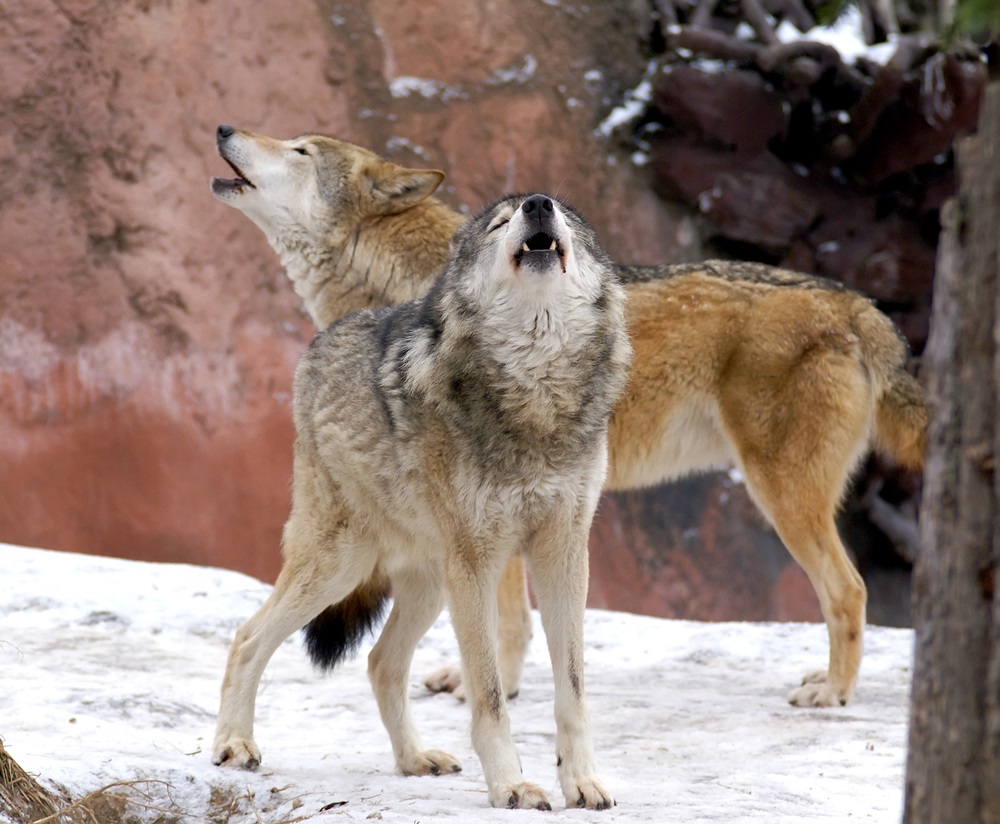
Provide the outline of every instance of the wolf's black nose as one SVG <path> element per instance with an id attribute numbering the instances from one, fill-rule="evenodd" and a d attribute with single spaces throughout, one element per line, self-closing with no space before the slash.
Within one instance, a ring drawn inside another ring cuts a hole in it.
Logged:
<path id="1" fill-rule="evenodd" d="M 540 194 L 535 194 L 526 199 L 523 203 L 521 208 L 525 214 L 541 220 L 550 215 L 553 211 L 553 202 L 547 197 Z"/>
<path id="2" fill-rule="evenodd" d="M 225 124 L 220 124 L 217 129 L 217 142 L 221 142 L 234 134 L 235 130 L 232 126 Z"/>

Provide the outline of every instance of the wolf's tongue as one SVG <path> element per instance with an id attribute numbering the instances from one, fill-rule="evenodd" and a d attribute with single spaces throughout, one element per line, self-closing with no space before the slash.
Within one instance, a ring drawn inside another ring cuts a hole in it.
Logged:
<path id="1" fill-rule="evenodd" d="M 237 177 L 229 182 L 234 187 L 248 186 L 252 188 L 256 188 L 252 182 L 247 178 L 243 172 L 237 165 L 227 158 L 223 158 L 233 171 L 236 173 Z"/>
<path id="2" fill-rule="evenodd" d="M 248 181 L 242 178 L 232 179 L 226 179 L 217 177 L 213 177 L 211 181 L 211 185 L 213 192 L 220 192 L 232 190 L 241 190 L 244 186 L 251 185 Z"/>

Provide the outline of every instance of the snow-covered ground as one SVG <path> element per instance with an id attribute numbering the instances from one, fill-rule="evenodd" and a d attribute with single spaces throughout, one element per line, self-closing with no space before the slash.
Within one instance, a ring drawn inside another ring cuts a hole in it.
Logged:
<path id="1" fill-rule="evenodd" d="M 520 695 L 511 705 L 512 728 L 526 776 L 551 791 L 555 812 L 492 810 L 488 805 L 481 770 L 469 740 L 468 709 L 448 695 L 431 695 L 420 685 L 422 675 L 457 660 L 456 642 L 445 614 L 418 649 L 411 675 L 413 708 L 426 745 L 451 751 L 465 764 L 462 774 L 416 778 L 398 776 L 366 677 L 366 651 L 328 678 L 314 674 L 296 637 L 281 646 L 264 675 L 257 705 L 256 739 L 265 757 L 256 774 L 212 766 L 209 754 L 222 669 L 234 629 L 264 601 L 268 587 L 248 577 L 217 569 L 141 563 L 0 545 L 0 736 L 12 758 L 43 781 L 61 782 L 77 797 L 112 782 L 149 779 L 147 803 L 174 813 L 133 809 L 143 820 L 261 822 L 317 821 L 487 822 L 566 819 L 587 822 L 898 822 L 901 815 L 912 632 L 869 627 L 860 685 L 850 706 L 831 710 L 799 710 L 786 704 L 784 694 L 804 673 L 825 663 L 827 634 L 821 625 L 701 624 L 594 611 L 587 614 L 587 689 L 601 774 L 619 803 L 607 812 L 562 809 L 555 767 L 551 677 L 541 630 L 537 625 Z"/>

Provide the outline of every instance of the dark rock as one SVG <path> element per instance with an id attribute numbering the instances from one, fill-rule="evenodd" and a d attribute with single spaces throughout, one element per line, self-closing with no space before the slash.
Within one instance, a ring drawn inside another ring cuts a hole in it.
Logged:
<path id="1" fill-rule="evenodd" d="M 859 146 L 845 169 L 870 185 L 884 181 L 892 176 L 932 162 L 940 153 L 948 151 L 957 137 L 973 129 L 977 121 L 981 98 L 988 79 L 986 63 L 966 59 L 954 54 L 938 53 L 906 74 L 898 93 L 881 113 L 871 131 Z"/>
<path id="2" fill-rule="evenodd" d="M 591 578 L 590 605 L 667 617 L 708 620 L 822 620 L 815 594 L 805 576 L 747 496 L 745 488 L 723 473 L 692 478 L 655 489 L 604 495 L 591 534 Z"/>
<path id="3" fill-rule="evenodd" d="M 740 69 L 705 71 L 691 66 L 667 64 L 654 78 L 652 104 L 656 111 L 656 118 L 668 132 L 682 134 L 711 146 L 731 149 L 740 154 L 756 155 L 766 151 L 770 142 L 783 136 L 787 128 L 788 114 L 781 101 L 758 73 Z"/>
<path id="4" fill-rule="evenodd" d="M 792 239 L 805 233 L 819 218 L 819 206 L 808 188 L 785 164 L 769 153 L 750 155 L 697 142 L 689 138 L 664 136 L 651 139 L 652 157 L 649 165 L 654 178 L 656 190 L 664 197 L 696 207 L 718 232 L 728 238 L 755 244 L 767 250 L 775 251 L 787 248 Z"/>

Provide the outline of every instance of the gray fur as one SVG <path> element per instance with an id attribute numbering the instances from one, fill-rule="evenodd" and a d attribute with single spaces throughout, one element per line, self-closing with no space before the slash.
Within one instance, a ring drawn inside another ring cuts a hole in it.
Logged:
<path id="1" fill-rule="evenodd" d="M 446 591 L 467 674 L 475 746 L 482 760 L 492 804 L 545 808 L 550 804 L 543 790 L 523 780 L 510 735 L 496 653 L 496 586 L 504 566 L 515 553 L 523 554 L 531 569 L 553 659 L 560 780 L 568 803 L 604 808 L 614 801 L 596 778 L 584 700 L 582 626 L 587 584 L 587 535 L 606 472 L 608 416 L 625 387 L 631 353 L 624 320 L 624 291 L 589 225 L 572 210 L 541 195 L 515 195 L 496 202 L 458 230 L 447 267 L 424 298 L 396 307 L 360 311 L 335 323 L 317 336 L 296 371 L 294 412 L 297 434 L 291 515 L 284 532 L 285 563 L 270 600 L 236 634 L 224 683 L 213 760 L 254 767 L 261 758 L 252 738 L 253 700 L 263 666 L 286 635 L 335 605 L 392 582 L 395 605 L 368 662 L 373 688 L 402 773 L 447 772 L 460 768 L 451 755 L 421 748 L 408 711 L 406 675 L 415 644 L 440 611 Z"/>

